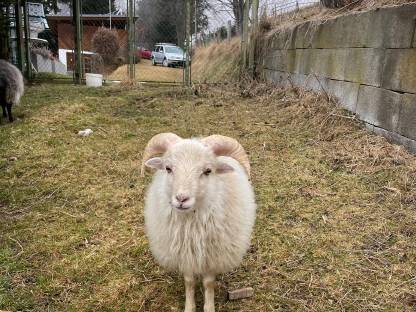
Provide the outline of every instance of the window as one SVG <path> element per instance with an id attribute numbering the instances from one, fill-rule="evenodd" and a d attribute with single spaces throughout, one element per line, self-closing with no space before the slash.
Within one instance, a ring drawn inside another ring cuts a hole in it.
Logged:
<path id="1" fill-rule="evenodd" d="M 181 54 L 183 54 L 184 53 L 182 49 L 179 47 L 173 46 L 169 46 L 171 47 L 166 47 L 166 53 Z"/>

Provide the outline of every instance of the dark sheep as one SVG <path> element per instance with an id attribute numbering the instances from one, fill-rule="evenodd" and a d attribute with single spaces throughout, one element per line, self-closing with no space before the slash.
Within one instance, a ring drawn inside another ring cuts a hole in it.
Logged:
<path id="1" fill-rule="evenodd" d="M 24 92 L 24 82 L 23 77 L 19 69 L 10 63 L 4 60 L 0 60 L 0 104 L 2 108 L 2 115 L 4 118 L 8 117 L 9 121 L 13 122 L 12 110 L 12 106 L 18 104 L 20 99 Z"/>

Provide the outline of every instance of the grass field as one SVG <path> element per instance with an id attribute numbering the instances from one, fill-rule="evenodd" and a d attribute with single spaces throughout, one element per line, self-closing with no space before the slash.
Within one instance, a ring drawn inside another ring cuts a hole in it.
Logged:
<path id="1" fill-rule="evenodd" d="M 254 184 L 258 203 L 258 214 L 251 247 L 240 268 L 218 278 L 216 297 L 217 311 L 415 311 L 416 301 L 416 158 L 400 148 L 364 131 L 353 117 L 329 104 L 324 97 L 296 90 L 271 89 L 266 86 L 253 86 L 241 91 L 231 84 L 220 89 L 201 88 L 199 97 L 188 95 L 177 87 L 107 87 L 96 89 L 66 85 L 36 85 L 28 89 L 20 107 L 16 108 L 17 123 L 0 125 L 0 311 L 181 311 L 184 306 L 184 288 L 181 276 L 159 268 L 151 256 L 143 225 L 143 195 L 150 178 L 140 179 L 138 171 L 143 148 L 149 138 L 159 132 L 172 131 L 184 137 L 219 133 L 237 138 L 250 154 Z M 226 290 L 252 285 L 255 297 L 233 302 L 225 300 Z M 80 138 L 76 132 L 89 127 L 95 132 L 90 137 Z M 202 289 L 197 290 L 198 311 L 202 311 Z"/>

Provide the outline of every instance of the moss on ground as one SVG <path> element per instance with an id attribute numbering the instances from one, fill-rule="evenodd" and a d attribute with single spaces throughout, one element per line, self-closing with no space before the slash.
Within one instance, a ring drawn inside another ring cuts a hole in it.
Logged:
<path id="1" fill-rule="evenodd" d="M 66 85 L 37 85 L 28 89 L 21 106 L 16 108 L 17 123 L 0 125 L 0 309 L 14 311 L 181 311 L 185 302 L 181 276 L 164 271 L 156 265 L 150 253 L 143 226 L 143 193 L 151 177 L 141 180 L 138 170 L 142 151 L 148 139 L 158 132 L 172 131 L 184 137 L 219 133 L 238 138 L 250 154 L 254 184 L 258 202 L 258 215 L 251 248 L 241 267 L 230 273 L 219 277 L 215 303 L 220 311 L 413 311 L 416 303 L 416 191 L 416 159 L 401 148 L 363 130 L 353 117 L 336 108 L 323 97 L 295 89 L 286 90 L 257 85 L 241 90 L 231 85 L 218 89 L 200 87 L 200 97 L 189 96 L 178 87 L 107 87 L 96 89 Z M 255 297 L 231 303 L 225 299 L 226 289 L 253 286 Z M 77 130 L 92 128 L 95 134 L 86 138 L 77 137 Z M 198 305 L 201 310 L 202 291 L 197 291 Z"/>

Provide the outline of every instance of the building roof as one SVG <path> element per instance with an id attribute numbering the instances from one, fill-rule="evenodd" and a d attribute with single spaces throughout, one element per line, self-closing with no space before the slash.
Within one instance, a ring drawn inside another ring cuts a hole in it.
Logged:
<path id="1" fill-rule="evenodd" d="M 109 15 L 99 14 L 82 14 L 81 16 L 81 20 L 107 20 L 109 19 Z M 61 20 L 67 20 L 72 21 L 73 16 L 69 15 L 47 15 L 47 19 L 51 21 L 54 20 L 56 21 Z M 126 16 L 111 16 L 112 20 L 117 21 L 125 21 L 129 18 Z"/>
<path id="2" fill-rule="evenodd" d="M 53 20 L 59 20 L 67 18 L 72 18 L 72 11 L 69 5 L 58 1 L 58 11 L 56 12 L 51 12 L 47 14 L 47 18 Z M 110 17 L 110 13 L 105 13 L 107 14 L 83 14 L 81 15 L 82 19 L 96 19 L 94 20 L 103 19 L 107 19 Z M 127 14 L 120 8 L 116 10 L 112 12 L 111 11 L 111 18 L 117 20 L 124 20 L 128 18 Z"/>

